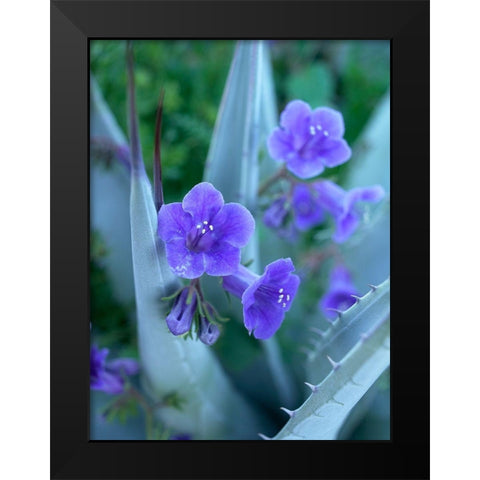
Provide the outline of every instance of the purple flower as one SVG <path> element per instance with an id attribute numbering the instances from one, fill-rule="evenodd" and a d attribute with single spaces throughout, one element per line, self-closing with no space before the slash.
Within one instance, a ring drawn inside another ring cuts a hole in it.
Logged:
<path id="1" fill-rule="evenodd" d="M 110 394 L 118 394 L 123 392 L 125 380 L 125 376 L 137 374 L 139 370 L 139 366 L 136 360 L 128 358 L 121 358 L 111 361 L 106 360 L 110 350 L 106 348 L 100 350 L 93 345 L 90 352 L 90 387 L 94 390 L 100 390 Z"/>
<path id="2" fill-rule="evenodd" d="M 255 228 L 255 222 L 249 211 L 241 205 L 236 203 L 225 203 L 222 194 L 218 191 L 207 181 L 194 186 L 185 196 L 182 203 L 177 202 L 162 206 L 158 214 L 158 235 L 165 242 L 167 260 L 172 271 L 178 276 L 191 279 L 199 277 L 204 273 L 214 276 L 222 276 L 234 273 L 240 263 L 240 249 L 247 244 Z"/>
<path id="3" fill-rule="evenodd" d="M 319 307 L 328 319 L 333 319 L 336 317 L 336 313 L 330 309 L 334 309 L 342 311 L 346 310 L 355 303 L 355 299 L 350 295 L 358 295 L 358 293 L 354 285 L 353 285 L 349 271 L 343 265 L 337 265 L 332 271 L 330 275 L 330 284 L 328 290 L 321 299 L 319 303 Z"/>
<path id="4" fill-rule="evenodd" d="M 282 195 L 274 200 L 269 207 L 265 210 L 263 218 L 265 225 L 273 229 L 277 229 L 281 227 L 285 222 L 288 215 L 290 206 L 286 196 Z"/>
<path id="5" fill-rule="evenodd" d="M 199 326 L 198 338 L 205 344 L 210 346 L 214 344 L 217 340 L 220 334 L 220 330 L 219 330 L 218 326 L 212 323 L 204 316 L 200 315 Z M 207 304 L 204 308 L 210 308 Z"/>
<path id="6" fill-rule="evenodd" d="M 288 169 L 297 176 L 303 179 L 314 177 L 322 173 L 325 167 L 334 167 L 347 161 L 351 155 L 351 150 L 346 141 L 342 138 L 344 133 L 344 123 L 341 113 L 327 107 L 318 108 L 312 111 L 308 104 L 300 100 L 294 100 L 287 105 L 280 118 L 280 128 L 276 128 L 268 139 L 267 144 L 270 155 L 276 160 L 285 162 Z"/>
<path id="7" fill-rule="evenodd" d="M 294 219 L 295 225 L 299 230 L 304 231 L 323 222 L 324 220 L 324 212 L 318 201 L 318 193 L 314 186 L 316 185 L 297 184 L 294 189 L 292 202 L 294 214 Z"/>
<path id="8" fill-rule="evenodd" d="M 194 290 L 192 292 L 188 303 L 189 291 L 188 287 L 182 290 L 180 294 L 176 297 L 172 308 L 166 319 L 167 326 L 172 334 L 177 336 L 182 335 L 190 330 L 195 312 L 197 307 L 197 296 Z"/>
<path id="9" fill-rule="evenodd" d="M 356 203 L 361 201 L 366 202 L 377 202 L 383 198 L 385 193 L 382 187 L 378 185 L 370 187 L 360 188 L 355 188 L 349 191 L 346 191 L 336 184 L 327 180 L 315 182 L 314 186 L 318 194 L 318 205 L 333 216 L 336 224 L 336 230 L 332 238 L 336 243 L 342 243 L 348 239 L 357 227 L 360 221 L 360 216 L 356 209 Z"/>
<path id="10" fill-rule="evenodd" d="M 223 278 L 223 285 L 224 289 L 241 299 L 243 306 L 244 323 L 250 335 L 253 331 L 255 339 L 268 339 L 278 330 L 284 318 L 285 312 L 289 310 L 298 288 L 301 279 L 292 273 L 295 269 L 291 258 L 277 260 L 266 266 L 263 276 L 257 275 L 241 265 L 236 273 Z"/>
<path id="11" fill-rule="evenodd" d="M 264 211 L 263 220 L 266 226 L 275 230 L 278 235 L 288 241 L 294 243 L 298 238 L 298 233 L 291 222 L 291 204 L 285 195 L 282 195 L 274 200 L 270 206 Z"/>

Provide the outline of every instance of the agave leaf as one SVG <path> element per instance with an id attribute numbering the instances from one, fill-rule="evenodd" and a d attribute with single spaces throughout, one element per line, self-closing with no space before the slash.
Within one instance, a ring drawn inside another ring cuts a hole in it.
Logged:
<path id="1" fill-rule="evenodd" d="M 164 246 L 157 235 L 157 216 L 150 182 L 145 172 L 141 151 L 135 107 L 133 79 L 133 59 L 129 56 L 129 102 L 130 136 L 132 158 L 130 208 L 133 262 L 138 329 L 139 352 L 142 365 L 144 388 L 154 400 L 158 401 L 173 393 L 180 402 L 180 408 L 168 407 L 158 408 L 158 415 L 165 425 L 177 431 L 189 432 L 195 439 L 234 439 L 251 438 L 257 428 L 255 415 L 246 403 L 233 388 L 210 349 L 200 341 L 172 336 L 168 329 L 165 320 L 169 305 L 161 299 L 173 293 L 180 285 L 178 278 L 173 275 L 167 263 Z"/>
<path id="2" fill-rule="evenodd" d="M 390 406 L 389 369 L 387 369 L 377 380 L 352 410 L 342 426 L 341 430 L 338 432 L 337 439 L 342 440 L 390 440 Z"/>
<path id="3" fill-rule="evenodd" d="M 226 201 L 242 202 L 255 216 L 257 212 L 257 197 L 261 164 L 262 175 L 271 175 L 276 165 L 268 155 L 264 155 L 259 163 L 260 154 L 265 148 L 266 137 L 274 127 L 277 115 L 274 86 L 267 43 L 261 41 L 239 41 L 236 47 L 223 95 L 205 167 L 204 178 L 221 191 Z M 262 343 L 271 374 L 270 379 L 283 401 L 290 403 L 294 396 L 292 383 L 288 376 L 284 367 L 276 340 L 272 338 Z M 249 268 L 258 273 L 263 272 L 260 260 L 257 231 L 242 253 L 243 261 L 253 261 Z M 242 316 L 237 307 L 237 316 Z"/>
<path id="4" fill-rule="evenodd" d="M 330 373 L 319 383 L 315 385 L 309 384 L 312 393 L 300 408 L 289 412 L 291 418 L 282 429 L 273 439 L 278 440 L 332 440 L 337 438 L 345 421 L 352 410 L 390 364 L 390 323 L 389 314 L 385 317 L 378 319 L 372 328 L 364 333 L 352 349 L 340 360 L 325 359 L 330 365 Z"/>
<path id="5" fill-rule="evenodd" d="M 111 283 L 114 296 L 122 305 L 129 307 L 133 306 L 134 296 L 133 271 L 131 256 L 129 206 L 130 184 L 128 143 L 103 97 L 95 79 L 91 75 L 90 82 L 90 133 L 92 157 L 90 163 L 90 223 L 92 231 L 99 233 L 102 240 L 106 247 L 106 252 L 102 260 Z"/>
<path id="6" fill-rule="evenodd" d="M 207 157 L 204 173 L 204 180 L 211 183 L 222 192 L 226 202 L 238 202 L 244 205 L 254 214 L 256 206 L 256 197 L 259 180 L 259 170 L 258 159 L 260 142 L 262 94 L 264 90 L 262 85 L 265 59 L 265 46 L 263 42 L 253 41 L 239 41 L 237 45 L 229 72 Z M 259 270 L 257 237 L 253 235 L 251 241 L 243 250 L 244 261 L 255 260 L 252 268 Z"/>
<path id="7" fill-rule="evenodd" d="M 386 279 L 383 283 L 372 289 L 347 310 L 341 314 L 327 330 L 322 331 L 315 346 L 307 356 L 306 367 L 308 382 L 317 383 L 323 379 L 330 370 L 330 364 L 326 360 L 327 356 L 331 358 L 336 359 L 344 357 L 356 342 L 361 334 L 367 331 L 382 319 L 388 316 L 390 311 L 390 280 Z"/>
<path id="8" fill-rule="evenodd" d="M 390 274 L 390 216 L 389 212 L 390 172 L 390 96 L 388 92 L 376 108 L 354 148 L 354 154 L 345 186 L 348 189 L 355 187 L 379 184 L 385 189 L 386 197 L 381 204 L 374 207 L 372 213 L 366 218 L 358 232 L 342 249 L 346 263 L 351 270 L 356 284 L 360 287 L 366 289 L 367 284 L 375 284 L 381 281 Z"/>

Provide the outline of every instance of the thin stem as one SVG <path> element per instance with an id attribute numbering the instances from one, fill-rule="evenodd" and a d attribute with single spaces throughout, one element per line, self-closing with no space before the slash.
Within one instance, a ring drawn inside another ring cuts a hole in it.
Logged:
<path id="1" fill-rule="evenodd" d="M 260 196 L 266 192 L 267 190 L 279 180 L 286 177 L 287 173 L 285 166 L 284 166 L 280 169 L 273 175 L 264 182 L 259 188 L 258 192 L 258 196 Z"/>
<path id="2" fill-rule="evenodd" d="M 163 400 L 151 405 L 148 402 L 140 391 L 136 389 L 133 385 L 129 385 L 129 387 L 126 393 L 132 398 L 135 399 L 144 411 L 145 415 L 146 439 L 153 439 L 153 432 L 154 412 L 157 408 L 165 406 L 165 402 Z"/>
<path id="3" fill-rule="evenodd" d="M 203 291 L 202 290 L 200 281 L 200 277 L 196 278 L 191 280 L 191 287 L 193 287 L 197 293 L 199 297 L 202 302 L 205 300 L 204 297 Z"/>

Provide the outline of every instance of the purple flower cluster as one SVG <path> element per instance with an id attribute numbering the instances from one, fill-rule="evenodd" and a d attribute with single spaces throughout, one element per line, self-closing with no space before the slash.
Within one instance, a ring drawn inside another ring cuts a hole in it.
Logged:
<path id="1" fill-rule="evenodd" d="M 283 321 L 285 313 L 289 310 L 296 294 L 301 279 L 292 273 L 295 269 L 291 258 L 278 260 L 266 266 L 263 276 L 257 275 L 241 265 L 235 274 L 223 277 L 223 285 L 224 289 L 241 299 L 243 305 L 244 323 L 249 333 L 253 333 L 256 339 L 268 339 L 277 331 Z"/>
<path id="2" fill-rule="evenodd" d="M 92 344 L 90 352 L 90 387 L 94 390 L 99 390 L 111 394 L 119 394 L 123 392 L 126 376 L 133 375 L 139 372 L 139 366 L 136 360 L 129 358 L 120 358 L 111 361 L 107 361 L 107 357 L 110 349 L 104 348 L 100 350 Z"/>
<path id="3" fill-rule="evenodd" d="M 192 279 L 200 277 L 204 273 L 214 276 L 221 276 L 233 274 L 240 263 L 240 249 L 247 244 L 255 228 L 255 223 L 253 217 L 247 209 L 238 203 L 224 203 L 223 195 L 207 182 L 203 182 L 192 188 L 186 195 L 182 203 L 178 202 L 164 205 L 160 209 L 158 215 L 158 235 L 165 242 L 167 260 L 172 271 L 177 275 L 184 278 Z"/>
<path id="4" fill-rule="evenodd" d="M 206 310 L 208 310 L 208 316 L 213 319 L 216 313 L 209 303 L 198 299 L 197 290 L 193 287 L 184 287 L 176 296 L 172 308 L 166 318 L 166 324 L 171 333 L 176 336 L 183 335 L 190 331 L 192 327 L 194 317 L 198 310 L 198 338 L 204 343 L 208 345 L 215 343 L 220 334 L 219 328 L 214 324 L 210 322 L 206 315 Z"/>
<path id="5" fill-rule="evenodd" d="M 352 281 L 349 271 L 342 265 L 335 266 L 330 275 L 330 279 L 329 288 L 319 302 L 319 307 L 327 319 L 334 319 L 336 316 L 335 310 L 345 311 L 356 302 L 352 295 L 359 295 Z"/>
<path id="6" fill-rule="evenodd" d="M 334 167 L 347 161 L 351 155 L 351 149 L 343 138 L 345 128 L 341 113 L 330 108 L 323 107 L 312 110 L 308 104 L 300 100 L 294 100 L 287 105 L 280 118 L 280 126 L 274 130 L 268 139 L 267 144 L 271 157 L 278 161 L 285 162 L 288 170 L 297 176 L 303 179 L 311 178 L 322 173 L 325 167 Z"/>
<path id="7" fill-rule="evenodd" d="M 190 292 L 188 287 L 185 287 L 175 299 L 173 306 L 169 314 L 167 315 L 166 320 L 167 325 L 172 334 L 177 336 L 182 335 L 188 332 L 192 325 L 193 318 L 197 308 L 197 296 L 195 291 Z"/>
<path id="8" fill-rule="evenodd" d="M 307 184 L 299 183 L 295 185 L 292 196 L 291 208 L 293 215 L 293 223 L 298 230 L 305 231 L 324 222 L 326 218 L 326 212 L 333 218 L 336 226 L 332 239 L 337 243 L 343 243 L 353 234 L 360 222 L 361 216 L 357 206 L 358 202 L 379 202 L 384 196 L 384 190 L 380 185 L 362 188 L 355 188 L 347 192 L 336 184 L 328 180 L 321 180 Z M 287 217 L 288 211 L 277 214 L 278 208 L 275 203 L 278 199 L 265 211 L 264 220 L 267 225 L 273 228 L 280 228 L 280 225 L 284 225 L 283 221 Z M 272 219 L 276 214 L 283 219 L 278 221 L 278 226 Z M 289 205 L 285 198 L 281 201 L 285 206 Z"/>
<path id="9" fill-rule="evenodd" d="M 223 288 L 242 299 L 245 325 L 249 333 L 260 339 L 266 339 L 272 336 L 279 328 L 296 294 L 299 283 L 299 277 L 293 274 L 294 268 L 291 259 L 280 259 L 267 266 L 262 276 L 256 275 L 240 264 L 240 249 L 247 244 L 255 228 L 254 219 L 246 208 L 236 203 L 225 203 L 221 194 L 209 182 L 203 182 L 192 188 L 184 198 L 183 202 L 164 205 L 160 208 L 158 215 L 158 235 L 165 243 L 167 260 L 171 269 L 176 275 L 193 280 L 191 286 L 183 289 L 176 295 L 173 306 L 166 319 L 167 326 L 174 335 L 183 335 L 191 330 L 194 318 L 196 320 L 197 336 L 204 344 L 211 345 L 218 339 L 220 331 L 213 319 L 219 316 L 212 306 L 204 301 L 196 279 L 206 272 L 210 276 L 223 276 Z"/>

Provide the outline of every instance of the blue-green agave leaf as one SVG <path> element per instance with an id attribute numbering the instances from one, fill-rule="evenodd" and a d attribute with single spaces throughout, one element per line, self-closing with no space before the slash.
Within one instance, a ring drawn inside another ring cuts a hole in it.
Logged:
<path id="1" fill-rule="evenodd" d="M 356 343 L 360 335 L 370 329 L 381 320 L 389 316 L 390 310 L 390 280 L 386 279 L 382 284 L 372 287 L 369 292 L 359 299 L 346 311 L 338 315 L 334 322 L 326 329 L 313 330 L 312 336 L 317 340 L 306 359 L 306 369 L 308 382 L 316 384 L 326 376 L 330 370 L 330 363 L 326 361 L 327 357 L 335 359 L 343 358 Z"/>
<path id="2" fill-rule="evenodd" d="M 133 263 L 138 329 L 139 350 L 142 367 L 144 388 L 156 402 L 168 395 L 174 394 L 180 401 L 180 408 L 164 407 L 158 409 L 158 417 L 168 427 L 191 434 L 194 439 L 236 439 L 251 438 L 258 427 L 254 413 L 234 389 L 209 348 L 198 340 L 186 339 L 173 336 L 168 329 L 165 320 L 169 306 L 162 298 L 171 294 L 180 287 L 179 279 L 173 275 L 167 263 L 164 246 L 157 235 L 157 215 L 151 185 L 144 168 L 139 139 L 134 97 L 132 60 L 130 60 L 129 114 L 132 163 L 130 206 Z"/>
<path id="3" fill-rule="evenodd" d="M 240 41 L 237 45 L 229 72 L 211 142 L 204 173 L 204 180 L 208 181 L 221 191 L 226 201 L 242 202 L 255 216 L 257 212 L 257 197 L 260 175 L 269 176 L 277 166 L 265 151 L 266 137 L 273 129 L 277 120 L 277 112 L 272 72 L 268 46 L 265 41 Z M 293 395 L 293 387 L 284 367 L 276 340 L 272 338 L 262 343 L 271 372 L 271 379 L 284 402 L 291 402 Z M 254 260 L 250 268 L 258 273 L 263 271 L 260 260 L 257 231 L 242 253 L 244 261 Z M 263 153 L 261 163 L 259 157 Z"/>
<path id="4" fill-rule="evenodd" d="M 91 151 L 100 153 L 100 158 L 96 158 L 93 153 L 90 163 L 90 223 L 92 231 L 99 233 L 102 241 L 107 249 L 102 261 L 112 286 L 113 293 L 117 301 L 127 307 L 132 307 L 134 299 L 133 269 L 131 255 L 129 206 L 130 187 L 129 158 L 128 142 L 103 98 L 98 85 L 92 75 L 90 81 L 90 129 Z"/>
<path id="5" fill-rule="evenodd" d="M 356 310 L 362 310 L 361 317 L 374 316 L 373 326 L 361 333 L 355 345 L 341 358 L 336 358 L 325 355 L 325 350 L 321 354 L 322 359 L 329 367 L 330 372 L 321 382 L 307 383 L 312 392 L 302 406 L 295 410 L 286 412 L 291 416 L 289 420 L 279 433 L 273 438 L 277 440 L 332 440 L 337 438 L 342 426 L 352 410 L 380 376 L 390 366 L 390 322 L 389 309 L 383 318 L 378 310 L 375 315 L 363 306 L 361 302 L 365 303 L 365 297 L 348 310 L 350 316 L 357 315 Z M 389 280 L 377 288 L 383 291 L 385 296 L 389 289 Z M 384 299 L 381 303 L 388 303 Z"/>
<path id="6" fill-rule="evenodd" d="M 390 274 L 390 124 L 390 96 L 388 92 L 377 106 L 359 139 L 354 147 L 354 155 L 351 160 L 351 166 L 345 185 L 347 189 L 378 184 L 385 188 L 386 196 L 382 203 L 366 210 L 366 214 L 360 229 L 342 249 L 345 261 L 352 273 L 357 287 L 365 289 L 361 293 L 365 291 L 367 284 L 375 284 L 381 281 Z"/>

